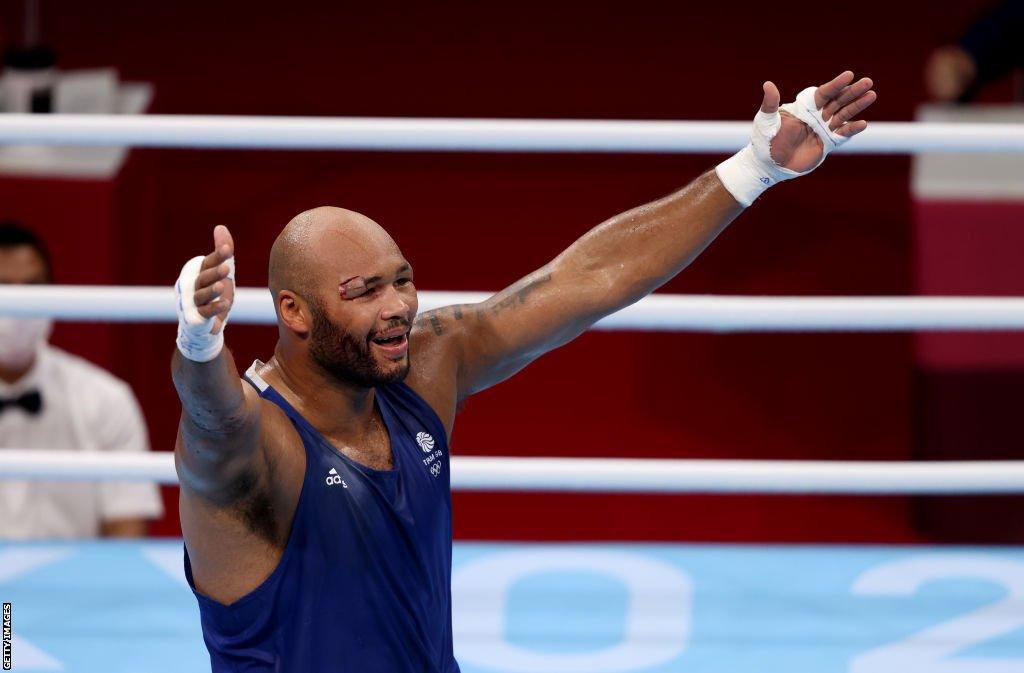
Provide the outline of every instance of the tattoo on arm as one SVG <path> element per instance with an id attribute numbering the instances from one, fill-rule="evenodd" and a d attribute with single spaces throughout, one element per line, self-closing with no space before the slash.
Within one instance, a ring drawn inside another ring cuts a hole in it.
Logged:
<path id="1" fill-rule="evenodd" d="M 439 336 L 445 334 L 445 325 L 441 318 L 445 314 L 449 314 L 456 320 L 462 320 L 464 316 L 464 309 L 470 308 L 470 305 L 455 305 L 444 307 L 427 312 L 418 317 L 415 322 L 417 326 L 422 327 L 429 325 L 434 334 Z"/>
<path id="2" fill-rule="evenodd" d="M 552 276 L 550 272 L 546 274 L 525 280 L 518 286 L 514 286 L 509 290 L 508 295 L 500 300 L 490 308 L 492 314 L 496 315 L 507 309 L 514 308 L 525 303 L 530 294 L 543 285 L 551 281 Z"/>
<path id="3" fill-rule="evenodd" d="M 416 324 L 424 328 L 428 323 L 435 335 L 440 336 L 445 333 L 445 325 L 441 318 L 442 315 L 460 321 L 469 313 L 478 319 L 482 317 L 481 310 L 474 305 L 467 304 L 449 306 L 426 312 L 416 319 Z M 493 316 L 523 304 L 534 291 L 551 280 L 551 272 L 546 274 L 525 280 L 520 284 L 509 289 L 506 296 L 488 309 Z"/>

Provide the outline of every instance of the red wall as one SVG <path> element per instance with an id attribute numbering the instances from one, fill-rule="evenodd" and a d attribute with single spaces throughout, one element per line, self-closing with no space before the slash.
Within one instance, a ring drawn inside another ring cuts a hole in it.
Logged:
<path id="1" fill-rule="evenodd" d="M 869 0 L 856 6 L 819 6 L 813 15 L 742 2 L 703 7 L 638 3 L 624 5 L 500 3 L 371 7 L 318 1 L 284 11 L 278 2 L 44 4 L 44 33 L 67 67 L 118 65 L 125 79 L 148 80 L 156 85 L 155 113 L 738 119 L 753 116 L 763 79 L 774 78 L 786 97 L 847 67 L 875 77 L 880 94 L 874 119 L 909 119 L 920 96 L 920 72 L 927 49 L 949 37 L 982 2 L 965 2 L 937 13 L 935 2 L 885 3 Z M 72 205 L 47 203 L 47 188 L 5 181 L 0 189 L 31 223 L 59 238 L 54 245 L 60 281 L 170 285 L 184 259 L 207 250 L 213 225 L 227 223 L 235 234 L 241 285 L 264 285 L 268 249 L 279 228 L 297 211 L 328 202 L 364 211 L 390 229 L 417 270 L 418 286 L 434 290 L 495 290 L 542 264 L 587 229 L 612 214 L 679 187 L 720 158 L 707 156 L 507 155 L 138 151 L 108 201 L 109 221 L 81 221 Z M 704 335 L 595 332 L 545 358 L 513 380 L 470 400 L 455 429 L 454 452 L 465 454 L 669 457 L 897 459 L 909 458 L 913 441 L 911 343 L 907 335 Z M 775 189 L 665 291 L 757 294 L 906 294 L 912 279 L 907 158 L 843 156 L 807 179 Z M 919 540 L 905 498 L 707 497 L 456 494 L 455 535 L 466 538 L 779 540 Z M 167 372 L 174 326 L 129 326 L 112 337 L 110 329 L 61 326 L 56 341 L 74 345 L 131 382 L 146 410 L 155 448 L 170 449 L 179 407 Z M 273 329 L 233 326 L 228 337 L 241 367 L 272 352 Z M 173 513 L 159 531 L 178 533 Z"/>

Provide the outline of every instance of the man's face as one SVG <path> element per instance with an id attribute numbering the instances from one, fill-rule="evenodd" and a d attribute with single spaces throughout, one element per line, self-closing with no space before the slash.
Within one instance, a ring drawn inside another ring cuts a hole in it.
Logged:
<path id="1" fill-rule="evenodd" d="M 52 326 L 52 320 L 34 318 L 33 319 L 0 317 L 0 379 L 10 383 L 17 380 L 27 371 L 34 361 L 39 345 L 47 340 Z M 44 284 L 50 282 L 49 273 L 44 258 L 30 245 L 18 245 L 10 247 L 0 247 L 0 284 Z"/>
<path id="2" fill-rule="evenodd" d="M 367 388 L 403 380 L 409 372 L 410 366 L 408 334 L 418 307 L 418 302 L 411 269 L 406 261 L 397 255 L 382 262 L 379 269 L 364 277 L 366 290 L 354 296 L 343 297 L 337 284 L 325 301 L 315 300 L 310 302 L 313 323 L 309 339 L 309 354 L 321 368 L 339 381 Z"/>
<path id="3" fill-rule="evenodd" d="M 32 247 L 28 245 L 19 245 L 10 247 L 0 247 L 0 284 L 43 284 L 49 282 L 49 276 L 45 261 L 39 253 Z"/>

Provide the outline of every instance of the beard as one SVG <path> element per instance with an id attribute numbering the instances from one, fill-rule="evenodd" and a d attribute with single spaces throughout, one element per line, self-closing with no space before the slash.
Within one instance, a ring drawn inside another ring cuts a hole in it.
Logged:
<path id="1" fill-rule="evenodd" d="M 329 320 L 324 309 L 315 302 L 310 302 L 313 323 L 310 335 L 309 352 L 313 361 L 332 377 L 340 382 L 365 388 L 370 388 L 402 381 L 408 374 L 410 367 L 410 360 L 408 353 L 401 361 L 390 361 L 387 368 L 382 367 L 372 353 L 369 339 L 360 340 L 340 328 Z"/>

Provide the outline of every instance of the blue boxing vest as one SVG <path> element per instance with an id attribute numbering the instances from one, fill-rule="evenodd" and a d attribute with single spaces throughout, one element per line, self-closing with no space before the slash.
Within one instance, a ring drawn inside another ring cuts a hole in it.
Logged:
<path id="1" fill-rule="evenodd" d="M 451 507 L 448 448 L 443 424 L 426 402 L 402 382 L 376 388 L 375 399 L 390 437 L 394 466 L 389 472 L 370 469 L 346 457 L 329 444 L 283 397 L 256 374 L 256 362 L 245 375 L 265 399 L 278 405 L 289 417 L 302 440 L 307 459 L 304 481 L 287 543 L 276 569 L 260 586 L 227 607 L 196 591 L 186 549 L 184 570 L 199 604 L 203 636 L 210 654 L 213 673 L 459 673 L 453 653 L 451 610 Z"/>

